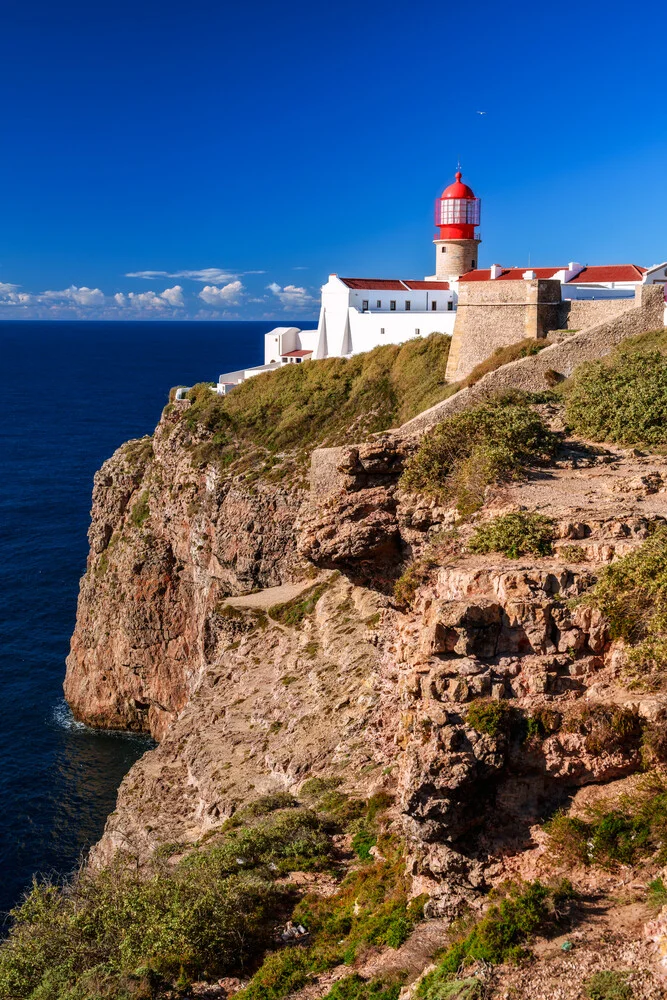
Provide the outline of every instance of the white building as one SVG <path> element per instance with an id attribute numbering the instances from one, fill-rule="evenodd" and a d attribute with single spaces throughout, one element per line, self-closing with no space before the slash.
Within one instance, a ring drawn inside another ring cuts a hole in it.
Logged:
<path id="1" fill-rule="evenodd" d="M 333 357 L 348 357 L 383 344 L 396 344 L 437 332 L 452 335 L 456 318 L 459 282 L 506 280 L 552 279 L 562 282 L 562 299 L 631 298 L 638 283 L 660 283 L 667 288 L 667 262 L 647 269 L 635 264 L 589 266 L 573 262 L 564 267 L 536 268 L 504 268 L 496 263 L 487 269 L 478 269 L 480 201 L 462 180 L 460 171 L 436 202 L 435 221 L 439 231 L 435 239 L 436 273 L 422 280 L 359 278 L 343 278 L 333 273 L 321 288 L 321 305 L 317 328 L 304 330 L 294 327 L 278 327 L 265 335 L 264 365 L 221 374 L 215 391 L 223 394 L 249 377 L 290 364 Z"/>

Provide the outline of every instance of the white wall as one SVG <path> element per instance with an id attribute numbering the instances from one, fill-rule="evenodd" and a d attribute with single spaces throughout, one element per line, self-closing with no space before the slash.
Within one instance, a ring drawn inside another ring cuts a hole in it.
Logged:
<path id="1" fill-rule="evenodd" d="M 611 283 L 587 284 L 563 284 L 561 289 L 562 299 L 567 300 L 580 300 L 626 298 L 634 298 L 636 283 L 632 282 L 609 282 Z"/>
<path id="2" fill-rule="evenodd" d="M 328 356 L 367 351 L 383 343 L 400 343 L 418 336 L 426 336 L 433 332 L 452 333 L 456 314 L 455 308 L 450 311 L 446 306 L 450 300 L 454 306 L 455 294 L 453 290 L 395 290 L 350 289 L 334 274 L 322 288 L 322 305 L 326 312 Z M 348 319 L 350 340 L 349 344 L 344 344 Z M 369 311 L 361 312 L 364 300 L 369 301 Z M 411 310 L 405 311 L 406 299 L 411 301 Z M 392 300 L 396 302 L 396 310 L 392 311 L 389 304 Z M 437 303 L 437 311 L 431 311 L 432 301 Z M 376 305 L 378 299 L 383 303 L 379 310 Z"/>
<path id="3" fill-rule="evenodd" d="M 353 309 L 349 309 L 352 354 L 367 351 L 381 344 L 398 344 L 419 336 L 423 337 L 435 332 L 452 335 L 457 311 L 392 313 L 361 313 Z M 327 315 L 327 322 L 329 331 L 329 319 Z"/>

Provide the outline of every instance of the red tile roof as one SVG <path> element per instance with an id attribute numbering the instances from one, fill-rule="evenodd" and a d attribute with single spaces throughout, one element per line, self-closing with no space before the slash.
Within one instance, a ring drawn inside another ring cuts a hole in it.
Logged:
<path id="1" fill-rule="evenodd" d="M 448 282 L 440 281 L 407 280 L 393 279 L 341 278 L 340 280 L 349 288 L 359 290 L 395 291 L 418 290 L 448 290 L 449 286 Z"/>
<path id="2" fill-rule="evenodd" d="M 376 279 L 354 278 L 343 278 L 339 279 L 349 288 L 363 290 L 388 290 L 405 291 L 405 286 L 400 280 L 390 279 Z"/>
<path id="3" fill-rule="evenodd" d="M 632 264 L 596 266 L 586 267 L 567 283 L 590 283 L 613 282 L 640 282 L 647 268 Z"/>
<path id="4" fill-rule="evenodd" d="M 640 266 L 631 264 L 586 267 L 567 283 L 575 283 L 639 282 L 647 269 Z M 490 280 L 490 269 L 478 269 L 465 273 L 460 277 L 459 281 L 485 281 Z M 502 271 L 495 280 L 521 280 L 524 273 L 531 268 L 509 268 Z M 540 279 L 551 279 L 557 271 L 566 269 L 561 267 L 533 268 L 536 277 Z"/>
<path id="5" fill-rule="evenodd" d="M 495 280 L 523 280 L 524 273 L 528 270 L 532 270 L 538 279 L 550 279 L 560 268 L 556 267 L 546 268 L 529 268 L 516 268 L 504 269 L 501 273 Z M 459 279 L 461 281 L 482 281 L 491 280 L 490 275 L 490 269 L 477 269 L 463 274 Z"/>
<path id="6" fill-rule="evenodd" d="M 449 282 L 444 281 L 405 280 L 404 284 L 412 290 L 449 290 Z"/>
<path id="7" fill-rule="evenodd" d="M 282 353 L 280 357 L 304 357 L 309 355 L 314 352 L 311 350 L 295 350 L 291 351 Z"/>

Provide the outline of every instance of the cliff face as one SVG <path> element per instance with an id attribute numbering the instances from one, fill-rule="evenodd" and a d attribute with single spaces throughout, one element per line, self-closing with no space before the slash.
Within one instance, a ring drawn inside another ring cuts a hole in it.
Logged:
<path id="1" fill-rule="evenodd" d="M 193 461 L 194 440 L 180 420 L 186 402 L 168 407 L 152 439 L 126 443 L 112 456 L 95 476 L 87 571 L 81 583 L 76 626 L 67 663 L 65 695 L 76 717 L 96 726 L 150 731 L 159 740 L 200 682 L 206 661 L 205 646 L 207 623 L 217 603 L 226 595 L 272 586 L 298 575 L 301 565 L 294 544 L 296 518 L 304 493 L 258 483 L 248 486 L 210 466 L 200 470 Z"/>
<path id="2" fill-rule="evenodd" d="M 498 874 L 499 857 L 530 840 L 530 825 L 582 785 L 614 781 L 640 769 L 640 738 L 590 751 L 596 718 L 582 715 L 582 704 L 626 705 L 628 696 L 618 679 L 624 656 L 597 612 L 569 605 L 594 582 L 598 566 L 637 547 L 667 514 L 665 459 L 567 450 L 552 472 L 493 492 L 484 515 L 529 506 L 555 518 L 557 538 L 554 556 L 517 560 L 466 553 L 466 526 L 454 540 L 446 535 L 455 513 L 401 493 L 396 484 L 397 455 L 375 451 L 340 459 L 347 486 L 324 502 L 258 482 L 251 491 L 212 471 L 194 476 L 178 414 L 162 419 L 151 450 L 148 443 L 126 445 L 105 465 L 96 479 L 89 569 L 83 585 L 67 680 L 67 694 L 78 715 L 98 724 L 149 726 L 162 742 L 127 775 L 95 857 L 106 862 L 121 845 L 146 858 L 159 843 L 197 841 L 247 800 L 274 790 L 296 791 L 306 777 L 338 775 L 355 795 L 381 788 L 395 793 L 406 830 L 419 848 L 419 871 L 428 885 L 433 913 L 447 913 Z M 521 753 L 504 734 L 481 734 L 466 720 L 468 704 L 479 697 L 509 703 L 526 716 L 551 708 L 572 721 Z M 407 551 L 418 561 L 426 553 L 430 570 L 417 577 L 410 608 L 397 606 L 386 591 Z M 287 599 L 281 583 L 301 577 L 304 605 L 294 619 L 265 613 Z M 646 721 L 661 709 L 659 695 L 632 699 Z M 467 838 L 484 828 L 485 847 L 472 860 Z M 320 567 L 320 578 L 304 572 L 305 557 Z M 255 596 L 236 598 L 234 594 L 260 587 Z"/>
<path id="3" fill-rule="evenodd" d="M 68 665 L 66 694 L 77 716 L 95 725 L 149 729 L 161 742 L 128 772 L 91 863 L 104 866 L 119 849 L 144 862 L 163 844 L 175 855 L 215 834 L 239 806 L 269 792 L 299 793 L 307 778 L 334 779 L 340 790 L 362 799 L 381 790 L 393 798 L 392 817 L 405 841 L 413 894 L 427 893 L 426 916 L 448 922 L 467 909 L 482 910 L 488 890 L 509 878 L 552 878 L 555 865 L 545 849 L 544 819 L 598 788 L 618 797 L 646 765 L 646 751 L 667 713 L 667 696 L 658 689 L 628 689 L 626 650 L 598 611 L 574 601 L 593 585 L 602 567 L 638 548 L 667 517 L 667 458 L 620 449 L 587 448 L 582 442 L 565 442 L 551 468 L 488 491 L 483 509 L 452 531 L 457 512 L 401 491 L 397 476 L 414 443 L 380 436 L 368 445 L 336 450 L 337 489 L 325 496 L 192 462 L 197 441 L 186 427 L 186 402 L 166 411 L 152 441 L 130 442 L 106 463 L 95 479 L 89 558 Z M 553 554 L 510 559 L 498 554 L 472 555 L 467 545 L 476 525 L 499 513 L 536 510 L 554 520 Z M 392 582 L 409 562 L 409 597 L 401 603 L 390 596 Z M 554 430 L 562 429 L 556 407 L 542 407 Z M 583 871 L 576 876 L 597 892 L 595 877 Z M 475 717 L 479 704 L 489 716 Z"/>

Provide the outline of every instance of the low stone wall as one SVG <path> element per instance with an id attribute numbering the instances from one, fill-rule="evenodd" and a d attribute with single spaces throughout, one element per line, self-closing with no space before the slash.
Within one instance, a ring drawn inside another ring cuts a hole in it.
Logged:
<path id="1" fill-rule="evenodd" d="M 559 329 L 565 328 L 578 331 L 590 326 L 610 319 L 618 315 L 634 305 L 634 298 L 628 298 L 583 300 L 567 300 L 562 303 Z"/>
<path id="2" fill-rule="evenodd" d="M 388 448 L 393 456 L 387 475 L 400 467 L 399 454 L 413 449 L 419 437 L 446 418 L 473 406 L 489 397 L 510 389 L 519 389 L 532 392 L 543 391 L 550 385 L 545 375 L 554 371 L 567 378 L 582 363 L 604 357 L 624 339 L 664 327 L 664 295 L 662 286 L 641 285 L 637 288 L 634 300 L 625 300 L 626 309 L 606 321 L 588 327 L 561 342 L 544 349 L 538 354 L 515 361 L 487 374 L 480 381 L 426 410 L 397 429 L 381 434 L 383 450 Z M 377 456 L 379 439 L 376 444 L 352 445 L 342 448 L 318 449 L 313 452 L 311 470 L 311 489 L 313 499 L 320 499 L 344 488 L 350 489 L 351 481 L 358 478 L 361 486 L 372 472 L 380 472 Z"/>

